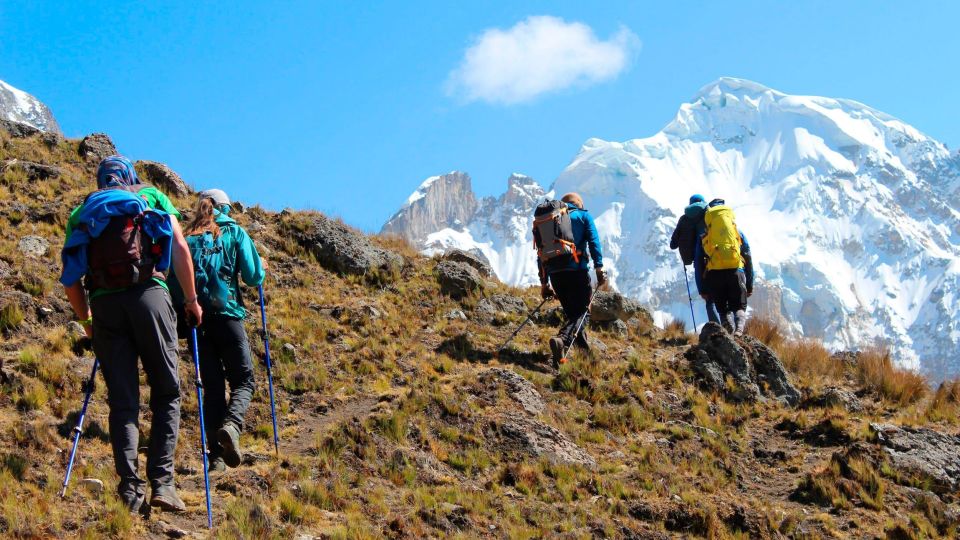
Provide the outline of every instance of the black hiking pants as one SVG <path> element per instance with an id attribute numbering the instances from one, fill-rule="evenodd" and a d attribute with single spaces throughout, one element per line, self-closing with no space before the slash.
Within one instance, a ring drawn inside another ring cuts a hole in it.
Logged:
<path id="1" fill-rule="evenodd" d="M 711 270 L 706 273 L 705 279 L 711 300 L 715 303 L 719 314 L 721 323 L 731 332 L 742 330 L 742 326 L 745 322 L 745 313 L 748 298 L 745 273 L 736 269 L 729 269 L 725 270 Z"/>
<path id="2" fill-rule="evenodd" d="M 550 282 L 564 311 L 566 319 L 558 334 L 563 340 L 565 348 L 575 344 L 580 347 L 588 348 L 588 343 L 586 339 L 586 329 L 590 321 L 589 303 L 593 292 L 588 270 L 568 270 L 555 272 L 549 275 Z M 583 320 L 577 333 L 577 326 L 583 316 Z"/>
<path id="3" fill-rule="evenodd" d="M 150 407 L 152 416 L 146 473 L 153 489 L 174 485 L 174 458 L 180 419 L 180 388 L 178 374 L 178 347 L 176 333 L 176 319 L 169 292 L 158 283 L 152 281 L 126 290 L 95 297 L 91 302 L 93 317 L 93 349 L 100 363 L 108 394 L 110 439 L 113 451 L 116 471 L 120 479 L 117 491 L 126 503 L 145 495 L 145 483 L 138 474 L 138 459 L 140 392 L 138 358 L 142 364 L 150 390 Z"/>
<path id="4" fill-rule="evenodd" d="M 249 407 L 255 388 L 254 374 L 249 343 L 243 321 L 212 313 L 204 315 L 203 323 L 197 328 L 197 338 L 201 376 L 204 387 L 204 403 L 205 425 L 211 460 L 222 455 L 222 449 L 216 436 L 217 431 L 227 423 L 232 424 L 241 432 L 245 415 Z M 226 395 L 227 382 L 230 390 L 228 402 Z"/>

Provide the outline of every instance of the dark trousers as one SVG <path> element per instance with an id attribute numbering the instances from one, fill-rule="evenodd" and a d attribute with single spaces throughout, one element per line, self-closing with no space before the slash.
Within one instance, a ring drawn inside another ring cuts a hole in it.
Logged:
<path id="1" fill-rule="evenodd" d="M 713 301 L 706 301 L 705 305 L 708 321 L 713 322 L 720 323 L 720 317 L 716 305 Z"/>
<path id="2" fill-rule="evenodd" d="M 590 320 L 589 305 L 592 293 L 592 288 L 588 270 L 569 270 L 550 273 L 549 278 L 550 282 L 564 311 L 566 319 L 558 334 L 563 340 L 565 348 L 574 344 L 587 349 L 586 330 Z M 578 323 L 580 323 L 579 332 L 577 330 Z M 579 322 L 583 316 L 583 323 Z"/>
<path id="3" fill-rule="evenodd" d="M 153 488 L 174 484 L 174 458 L 180 419 L 180 388 L 178 374 L 176 319 L 168 291 L 158 283 L 151 283 L 94 298 L 91 303 L 93 318 L 93 347 L 101 366 L 108 393 L 110 438 L 113 450 L 116 471 L 120 478 L 118 492 L 127 500 L 144 495 L 145 482 L 138 476 L 139 413 L 140 407 L 138 357 L 142 364 L 150 390 L 150 406 L 152 417 L 146 474 Z"/>
<path id="4" fill-rule="evenodd" d="M 741 326 L 745 319 L 745 312 L 747 305 L 747 290 L 745 273 L 736 269 L 712 270 L 706 273 L 705 278 L 710 298 L 716 305 L 722 324 L 726 325 L 731 332 L 735 330 L 742 330 Z"/>
<path id="5" fill-rule="evenodd" d="M 245 416 L 255 390 L 255 383 L 249 343 L 242 321 L 215 314 L 205 314 L 202 324 L 197 330 L 197 337 L 201 375 L 204 387 L 204 403 L 205 425 L 211 459 L 220 456 L 222 451 L 215 433 L 226 423 L 232 423 L 238 430 L 242 430 Z M 229 403 L 226 396 L 226 383 L 230 386 Z"/>

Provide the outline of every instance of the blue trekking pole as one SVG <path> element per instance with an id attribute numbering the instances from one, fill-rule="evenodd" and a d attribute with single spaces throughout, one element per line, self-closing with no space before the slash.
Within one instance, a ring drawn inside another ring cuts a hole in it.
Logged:
<path id="1" fill-rule="evenodd" d="M 260 307 L 262 324 L 262 336 L 265 348 L 265 359 L 268 378 L 268 383 L 271 411 L 275 450 L 276 454 L 279 455 L 279 442 L 276 417 L 274 393 L 272 377 L 272 367 L 270 354 L 269 341 L 266 319 L 263 288 L 262 284 L 258 286 Z"/>
<path id="2" fill-rule="evenodd" d="M 212 528 L 212 514 L 209 481 L 208 458 L 203 405 L 203 388 L 200 370 L 199 357 L 196 326 L 191 326 L 191 341 L 195 371 L 198 405 L 200 424 L 201 446 L 206 499 L 206 504 L 208 523 L 208 528 Z"/>
<path id="3" fill-rule="evenodd" d="M 686 270 L 686 266 L 684 264 L 683 269 L 688 295 L 688 299 L 690 307 L 691 315 L 693 322 L 693 326 L 694 332 L 696 332 L 697 326 L 695 318 L 691 292 L 690 290 L 689 281 Z"/>
<path id="4" fill-rule="evenodd" d="M 95 378 L 98 368 L 98 359 L 95 358 L 91 372 L 85 386 L 86 392 L 82 407 L 79 416 L 77 425 L 74 428 L 72 434 L 73 442 L 67 468 L 60 495 L 61 498 L 65 497 L 72 471 L 79 441 L 82 435 L 85 416 L 95 385 Z"/>

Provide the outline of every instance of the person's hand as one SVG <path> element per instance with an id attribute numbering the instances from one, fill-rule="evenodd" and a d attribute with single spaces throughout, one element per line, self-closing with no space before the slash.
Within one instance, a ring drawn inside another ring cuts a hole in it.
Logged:
<path id="1" fill-rule="evenodd" d="M 202 309 L 195 297 L 192 300 L 185 303 L 184 306 L 185 315 L 189 324 L 196 327 L 202 323 Z"/>
<path id="2" fill-rule="evenodd" d="M 607 283 L 607 279 L 604 271 L 602 267 L 596 267 L 595 269 L 597 284 L 598 289 L 603 289 Z"/>
<path id="3" fill-rule="evenodd" d="M 260 257 L 261 267 L 262 265 L 263 270 L 268 270 L 268 264 L 266 259 L 262 257 Z"/>
<path id="4" fill-rule="evenodd" d="M 88 320 L 81 323 L 85 334 L 87 339 L 92 339 L 93 335 L 93 331 L 92 322 Z"/>
<path id="5" fill-rule="evenodd" d="M 549 283 L 545 283 L 547 284 L 542 284 L 541 289 L 541 297 L 545 300 L 555 297 L 555 291 Z"/>
<path id="6" fill-rule="evenodd" d="M 706 293 L 702 293 L 701 296 L 705 301 L 709 302 L 710 300 L 710 295 Z"/>
<path id="7" fill-rule="evenodd" d="M 753 292 L 753 290 L 748 290 L 747 292 L 747 296 L 750 297 L 752 296 Z"/>

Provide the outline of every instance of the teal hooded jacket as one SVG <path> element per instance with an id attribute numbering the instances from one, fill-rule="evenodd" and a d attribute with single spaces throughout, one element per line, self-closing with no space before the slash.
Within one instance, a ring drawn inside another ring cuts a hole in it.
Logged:
<path id="1" fill-rule="evenodd" d="M 244 306 L 240 292 L 240 279 L 249 286 L 259 286 L 264 281 L 265 273 L 261 260 L 254 243 L 246 231 L 224 212 L 219 212 L 215 218 L 215 222 L 220 227 L 221 235 L 221 241 L 224 247 L 224 257 L 234 261 L 233 267 L 236 272 L 231 281 L 233 289 L 233 298 L 219 314 L 229 318 L 240 319 L 245 318 L 247 312 Z M 175 274 L 171 272 L 169 282 L 172 297 L 177 304 L 182 304 L 185 299 Z M 191 236 L 187 238 L 188 243 L 198 236 Z"/>

